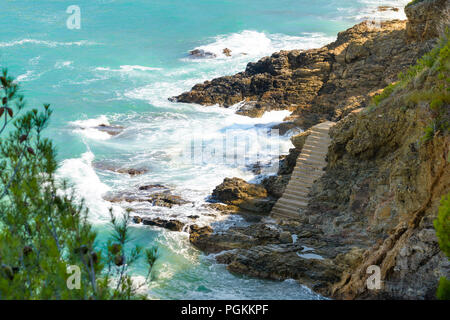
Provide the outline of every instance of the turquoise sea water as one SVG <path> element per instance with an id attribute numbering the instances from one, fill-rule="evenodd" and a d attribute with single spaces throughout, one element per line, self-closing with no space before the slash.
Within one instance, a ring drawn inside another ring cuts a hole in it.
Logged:
<path id="1" fill-rule="evenodd" d="M 244 70 L 246 64 L 282 49 L 304 49 L 318 47 L 334 40 L 338 32 L 368 17 L 404 18 L 403 11 L 379 13 L 375 8 L 380 5 L 402 6 L 409 1 L 343 0 L 137 0 L 130 1 L 98 0 L 52 1 L 0 0 L 0 66 L 7 67 L 21 85 L 30 107 L 50 102 L 55 113 L 47 133 L 58 147 L 60 164 L 59 175 L 71 181 L 79 196 L 85 198 L 90 210 L 90 217 L 104 238 L 107 234 L 108 208 L 112 205 L 102 198 L 109 192 L 134 191 L 138 185 L 159 183 L 170 187 L 173 192 L 195 203 L 170 209 L 151 207 L 147 204 L 125 204 L 112 206 L 117 213 L 128 205 L 141 215 L 173 217 L 189 223 L 188 215 L 200 215 L 198 223 L 213 223 L 219 227 L 243 223 L 239 217 L 211 217 L 209 211 L 202 206 L 213 188 L 226 177 L 236 176 L 251 180 L 256 177 L 244 167 L 227 165 L 216 159 L 200 164 L 187 161 L 179 155 L 188 147 L 194 132 L 203 138 L 206 145 L 214 145 L 223 138 L 227 130 L 237 134 L 266 131 L 269 126 L 282 120 L 289 112 L 270 112 L 260 119 L 252 119 L 234 115 L 234 110 L 173 103 L 166 99 L 187 90 L 196 83 L 219 76 L 232 74 Z M 174 233 L 159 229 L 136 226 L 134 242 L 146 246 L 158 243 L 162 254 L 155 271 L 156 281 L 144 289 L 152 299 L 315 299 L 319 297 L 292 280 L 274 282 L 235 276 L 226 271 L 224 266 L 216 264 L 213 256 L 204 256 L 190 246 L 187 233 Z M 110 166 L 148 169 L 147 174 L 132 177 L 94 168 L 94 162 L 105 162 Z M 78 5 L 81 10 L 81 30 L 69 30 L 66 26 L 68 5 Z M 114 138 L 93 128 L 101 124 L 121 125 L 126 129 Z M 192 59 L 187 53 L 196 47 L 217 54 L 215 59 Z M 273 141 L 285 153 L 291 145 L 287 136 Z M 133 271 L 137 282 L 146 272 L 138 265 Z M 221 51 L 225 48 L 232 49 L 232 57 L 226 57 Z M 256 146 L 252 154 L 263 152 Z"/>

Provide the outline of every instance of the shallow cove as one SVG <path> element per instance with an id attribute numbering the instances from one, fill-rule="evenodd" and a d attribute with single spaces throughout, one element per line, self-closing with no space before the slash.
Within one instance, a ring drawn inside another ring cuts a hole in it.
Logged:
<path id="1" fill-rule="evenodd" d="M 195 223 L 214 223 L 219 227 L 245 223 L 239 216 L 213 217 L 212 212 L 202 206 L 213 188 L 226 177 L 239 177 L 250 180 L 255 178 L 253 173 L 244 167 L 233 167 L 214 160 L 204 165 L 188 163 L 179 155 L 189 142 L 193 132 L 201 132 L 207 144 L 213 145 L 222 139 L 227 130 L 240 134 L 265 130 L 288 115 L 285 111 L 268 113 L 261 120 L 234 115 L 234 110 L 172 103 L 166 99 L 185 91 L 198 82 L 244 70 L 247 63 L 282 49 L 306 49 L 321 46 L 335 39 L 336 33 L 371 15 L 378 5 L 403 5 L 409 1 L 299 0 L 243 0 L 220 1 L 198 0 L 187 3 L 183 0 L 165 1 L 79 0 L 82 26 L 80 30 L 69 30 L 65 27 L 67 2 L 18 0 L 2 3 L 1 19 L 9 28 L 0 30 L 0 66 L 7 66 L 21 84 L 30 106 L 49 102 L 53 105 L 54 115 L 47 133 L 55 142 L 59 151 L 60 177 L 69 179 L 90 208 L 90 217 L 104 239 L 107 235 L 108 208 L 112 205 L 102 198 L 109 192 L 132 191 L 143 185 L 160 184 L 168 187 L 176 194 L 194 203 L 170 208 L 151 207 L 148 203 L 131 204 L 136 213 L 157 217 L 172 217 L 192 224 L 191 215 L 201 216 Z M 321 298 L 293 280 L 276 282 L 245 278 L 230 274 L 225 267 L 214 262 L 214 256 L 204 256 L 189 245 L 186 233 L 179 233 L 136 225 L 133 243 L 145 246 L 156 244 L 161 248 L 161 257 L 156 267 L 155 280 L 146 290 L 151 299 L 316 299 Z M 144 168 L 145 174 L 132 176 L 98 168 L 97 163 L 106 163 L 114 167 Z M 215 53 L 216 59 L 191 59 L 187 53 L 196 48 Z M 102 125 L 121 125 L 125 129 L 115 137 L 97 128 Z M 291 145 L 287 135 L 278 141 L 281 152 L 286 153 Z M 133 271 L 137 282 L 146 274 L 139 264 Z M 403 18 L 403 12 L 382 12 L 390 18 Z M 113 204 L 118 213 L 130 204 Z M 222 53 L 225 47 L 231 50 L 231 58 Z"/>

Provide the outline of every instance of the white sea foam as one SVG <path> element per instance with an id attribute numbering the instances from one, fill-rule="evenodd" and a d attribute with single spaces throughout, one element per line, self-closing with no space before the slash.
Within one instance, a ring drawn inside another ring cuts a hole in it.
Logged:
<path id="1" fill-rule="evenodd" d="M 73 61 L 57 61 L 55 64 L 55 68 L 58 69 L 66 68 L 70 67 L 73 68 L 72 65 L 73 65 Z"/>
<path id="2" fill-rule="evenodd" d="M 40 75 L 35 72 L 36 71 L 28 70 L 26 73 L 21 75 L 17 76 L 16 81 L 19 82 L 25 82 L 35 80 L 38 78 L 39 78 Z"/>
<path id="3" fill-rule="evenodd" d="M 74 121 L 69 123 L 70 126 L 73 127 L 73 132 L 81 135 L 84 137 L 95 140 L 107 140 L 112 137 L 107 132 L 101 131 L 95 128 L 103 124 L 106 125 L 110 125 L 108 118 L 104 115 L 100 115 L 99 117 L 95 118 Z"/>
<path id="4" fill-rule="evenodd" d="M 98 67 L 94 69 L 97 71 L 117 72 L 122 72 L 127 73 L 135 71 L 159 71 L 163 69 L 161 68 L 151 67 L 136 65 L 122 65 L 118 68 L 120 69 L 115 69 L 107 67 Z"/>
<path id="5" fill-rule="evenodd" d="M 269 34 L 252 30 L 245 30 L 238 33 L 233 33 L 214 37 L 210 43 L 194 48 L 215 54 L 218 58 L 225 59 L 230 59 L 222 52 L 226 48 L 231 49 L 231 58 L 241 58 L 247 56 L 251 57 L 269 55 L 280 50 L 307 49 L 319 47 L 336 39 L 334 37 L 330 37 L 320 33 L 304 33 L 300 36 L 292 36 L 280 34 Z M 196 59 L 196 61 L 204 61 L 210 59 Z"/>
<path id="6" fill-rule="evenodd" d="M 370 20 L 377 20 L 382 21 L 398 19 L 403 20 L 407 18 L 404 12 L 404 8 L 411 0 L 358 0 L 359 3 L 363 5 L 363 8 L 345 8 L 347 9 L 340 8 L 340 11 L 345 11 L 348 16 L 353 19 L 357 21 Z M 383 11 L 378 8 L 383 6 L 391 7 L 399 10 L 396 11 L 389 9 Z"/>
<path id="7" fill-rule="evenodd" d="M 30 39 L 21 39 L 23 40 L 19 40 L 7 42 L 0 42 L 0 47 L 8 47 L 19 46 L 29 44 L 45 46 L 49 47 L 70 46 L 79 46 L 90 45 L 94 45 L 97 43 L 91 41 L 83 40 L 72 42 L 61 42 L 44 40 Z"/>
<path id="8" fill-rule="evenodd" d="M 83 153 L 80 158 L 68 159 L 63 161 L 57 173 L 57 177 L 68 179 L 73 186 L 79 199 L 84 199 L 91 213 L 89 218 L 93 221 L 98 222 L 105 222 L 108 218 L 108 211 L 111 206 L 111 203 L 105 201 L 102 196 L 111 189 L 106 184 L 102 183 L 92 167 L 92 163 L 94 159 L 94 154 L 90 151 Z M 118 207 L 114 207 L 116 212 L 120 212 L 122 210 Z"/>

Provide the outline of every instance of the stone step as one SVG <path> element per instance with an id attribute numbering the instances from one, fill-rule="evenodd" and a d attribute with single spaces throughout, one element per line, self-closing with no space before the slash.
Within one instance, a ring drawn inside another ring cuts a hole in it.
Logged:
<path id="1" fill-rule="evenodd" d="M 294 170 L 299 167 L 312 170 L 323 170 L 323 162 L 316 163 L 309 160 L 297 160 L 296 165 L 294 168 Z"/>
<path id="2" fill-rule="evenodd" d="M 305 177 L 316 178 L 321 176 L 322 175 L 320 172 L 316 173 L 315 172 L 311 170 L 307 171 L 304 171 L 304 169 L 300 169 L 300 168 L 296 170 L 295 169 L 291 176 L 291 178 L 300 177 Z"/>
<path id="3" fill-rule="evenodd" d="M 326 157 L 324 157 L 322 158 L 309 155 L 300 155 L 297 160 L 297 166 L 299 165 L 303 165 L 304 163 L 308 163 L 320 169 L 321 169 L 327 164 L 324 158 Z M 300 160 L 300 164 L 299 162 Z"/>
<path id="4" fill-rule="evenodd" d="M 311 128 L 311 133 L 307 138 L 301 153 L 297 159 L 296 165 L 283 195 L 276 203 L 272 210 L 272 216 L 279 217 L 294 218 L 298 218 L 302 209 L 308 207 L 309 197 L 309 192 L 315 181 L 319 179 L 324 173 L 323 169 L 327 166 L 326 158 L 331 141 L 329 134 L 329 130 L 335 123 L 327 121 Z"/>
<path id="5" fill-rule="evenodd" d="M 294 169 L 293 173 L 296 172 L 301 172 L 317 174 L 322 174 L 325 172 L 322 169 L 313 167 L 300 166 L 296 166 Z"/>
<path id="6" fill-rule="evenodd" d="M 294 219 L 299 217 L 299 213 L 297 212 L 291 212 L 291 211 L 274 208 L 273 210 L 272 208 L 272 214 L 274 217 L 283 218 Z"/>
<path id="7" fill-rule="evenodd" d="M 303 197 L 307 197 L 309 193 L 309 189 L 308 191 L 304 190 L 296 190 L 292 189 L 287 191 L 282 195 L 285 196 L 294 196 Z"/>
<path id="8" fill-rule="evenodd" d="M 283 210 L 291 212 L 291 213 L 299 215 L 299 209 L 303 209 L 306 207 L 301 207 L 297 204 L 298 205 L 287 205 L 283 203 L 278 203 L 281 201 L 278 201 L 274 208 L 276 208 L 280 210 Z"/>
<path id="9" fill-rule="evenodd" d="M 328 151 L 330 144 L 328 143 L 324 143 L 310 142 L 312 143 L 305 144 L 302 149 L 302 152 L 304 152 L 304 150 L 312 150 L 326 152 Z"/>
<path id="10" fill-rule="evenodd" d="M 292 176 L 291 175 L 291 179 L 300 180 L 311 181 L 315 181 L 315 180 L 320 178 L 323 174 L 316 174 L 299 171 L 298 172 L 294 172 Z"/>
<path id="11" fill-rule="evenodd" d="M 301 195 L 293 195 L 285 193 L 281 199 L 280 200 L 284 199 L 286 200 L 290 200 L 306 202 L 307 204 L 308 200 L 308 196 L 307 194 L 305 195 L 299 196 Z"/>
<path id="12" fill-rule="evenodd" d="M 304 199 L 298 199 L 300 200 L 292 199 L 287 199 L 282 197 L 277 203 L 278 204 L 283 205 L 286 207 L 290 207 L 295 210 L 296 208 L 307 207 L 308 203 L 308 200 Z"/>
<path id="13" fill-rule="evenodd" d="M 297 166 L 302 165 L 309 165 L 318 168 L 323 169 L 327 165 L 326 161 L 322 161 L 315 159 L 311 158 L 307 158 L 299 156 L 298 160 L 297 161 Z"/>
<path id="14" fill-rule="evenodd" d="M 302 151 L 302 153 L 305 148 L 308 149 L 315 149 L 326 150 L 329 148 L 330 144 L 329 142 L 322 142 L 315 140 L 311 140 L 309 141 L 303 145 Z"/>
<path id="15" fill-rule="evenodd" d="M 331 138 L 327 136 L 325 137 L 313 135 L 309 135 L 305 143 L 308 142 L 326 143 L 327 144 L 331 143 Z"/>
<path id="16" fill-rule="evenodd" d="M 291 182 L 288 186 L 289 188 L 293 188 L 293 190 L 307 190 L 309 193 L 310 188 L 312 187 L 312 183 L 303 181 L 301 180 L 291 180 L 292 184 Z M 287 187 L 286 189 L 288 189 Z"/>
<path id="17" fill-rule="evenodd" d="M 311 127 L 311 132 L 314 133 L 316 133 L 329 136 L 329 130 L 328 128 L 318 127 L 313 127 L 312 129 Z"/>
<path id="18" fill-rule="evenodd" d="M 328 132 L 314 131 L 314 130 L 313 128 L 309 136 L 308 137 L 326 138 L 332 139 L 330 138 L 332 137 L 330 137 Z"/>
<path id="19" fill-rule="evenodd" d="M 284 214 L 287 214 L 292 216 L 299 217 L 300 214 L 298 209 L 292 210 L 294 209 L 286 208 L 285 208 L 281 206 L 277 207 L 274 207 L 272 210 L 272 211 L 277 212 Z"/>
<path id="20" fill-rule="evenodd" d="M 328 148 L 322 148 L 324 149 L 316 148 L 311 148 L 309 145 L 308 147 L 303 149 L 301 155 L 306 156 L 310 155 L 314 156 L 318 156 L 323 158 L 327 155 L 328 151 Z"/>
<path id="21" fill-rule="evenodd" d="M 302 181 L 306 183 L 312 184 L 320 178 L 320 176 L 310 176 L 298 175 L 294 175 L 296 176 L 292 176 L 291 179 L 296 179 L 294 180 Z"/>

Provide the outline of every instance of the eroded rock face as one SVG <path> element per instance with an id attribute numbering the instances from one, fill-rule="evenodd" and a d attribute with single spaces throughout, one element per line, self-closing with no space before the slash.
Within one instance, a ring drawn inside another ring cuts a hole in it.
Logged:
<path id="1" fill-rule="evenodd" d="M 410 85 L 387 99 L 378 108 L 352 113 L 331 129 L 332 143 L 329 154 L 329 165 L 324 176 L 316 183 L 312 191 L 310 205 L 299 219 L 317 233 L 322 233 L 323 240 L 340 238 L 345 240 L 334 244 L 334 250 L 342 254 L 334 258 L 335 264 L 342 264 L 351 247 L 356 247 L 363 252 L 358 259 L 358 263 L 346 267 L 340 282 L 331 286 L 329 292 L 333 297 L 351 299 L 357 298 L 434 299 L 439 277 L 450 275 L 448 259 L 440 252 L 432 222 L 435 218 L 441 197 L 450 191 L 450 137 L 446 134 L 438 134 L 426 144 L 422 139 L 425 128 L 433 119 L 428 104 L 408 105 L 402 97 L 416 89 L 434 85 L 426 79 L 423 84 Z M 384 286 L 379 290 L 368 290 L 366 284 L 367 276 L 366 269 L 372 265 L 379 265 Z"/>
<path id="2" fill-rule="evenodd" d="M 420 1 L 405 7 L 405 12 L 408 18 L 408 22 L 406 27 L 407 35 L 413 40 L 417 40 L 422 41 L 438 37 L 443 34 L 450 23 L 450 2 L 447 0 L 428 0 L 424 1 Z"/>
<path id="3" fill-rule="evenodd" d="M 217 253 L 226 250 L 231 250 L 239 248 L 250 248 L 254 246 L 272 243 L 280 243 L 280 231 L 276 226 L 265 224 L 255 224 L 248 227 L 234 227 L 222 232 L 215 232 L 209 227 L 200 228 L 195 225 L 191 227 L 190 235 L 191 233 L 190 241 L 194 246 L 207 253 Z"/>
<path id="4" fill-rule="evenodd" d="M 304 51 L 296 50 L 278 52 L 255 63 L 249 63 L 245 71 L 232 76 L 221 77 L 195 86 L 190 91 L 173 98 L 175 101 L 211 105 L 218 104 L 226 107 L 245 101 L 237 113 L 259 118 L 265 111 L 285 109 L 294 111 L 291 119 L 301 128 L 306 129 L 324 120 L 338 121 L 353 110 L 365 106 L 372 95 L 395 79 L 398 73 L 416 61 L 431 44 L 424 42 L 411 41 L 407 35 L 405 21 L 382 22 L 382 29 L 373 28 L 364 22 L 338 34 L 338 40 L 322 48 Z"/>
<path id="5" fill-rule="evenodd" d="M 267 190 L 261 185 L 248 183 L 244 180 L 239 178 L 225 178 L 222 184 L 218 185 L 213 191 L 212 196 L 214 199 L 229 205 L 236 206 L 243 210 L 254 212 L 268 213 L 274 204 L 274 200 L 269 198 Z"/>

